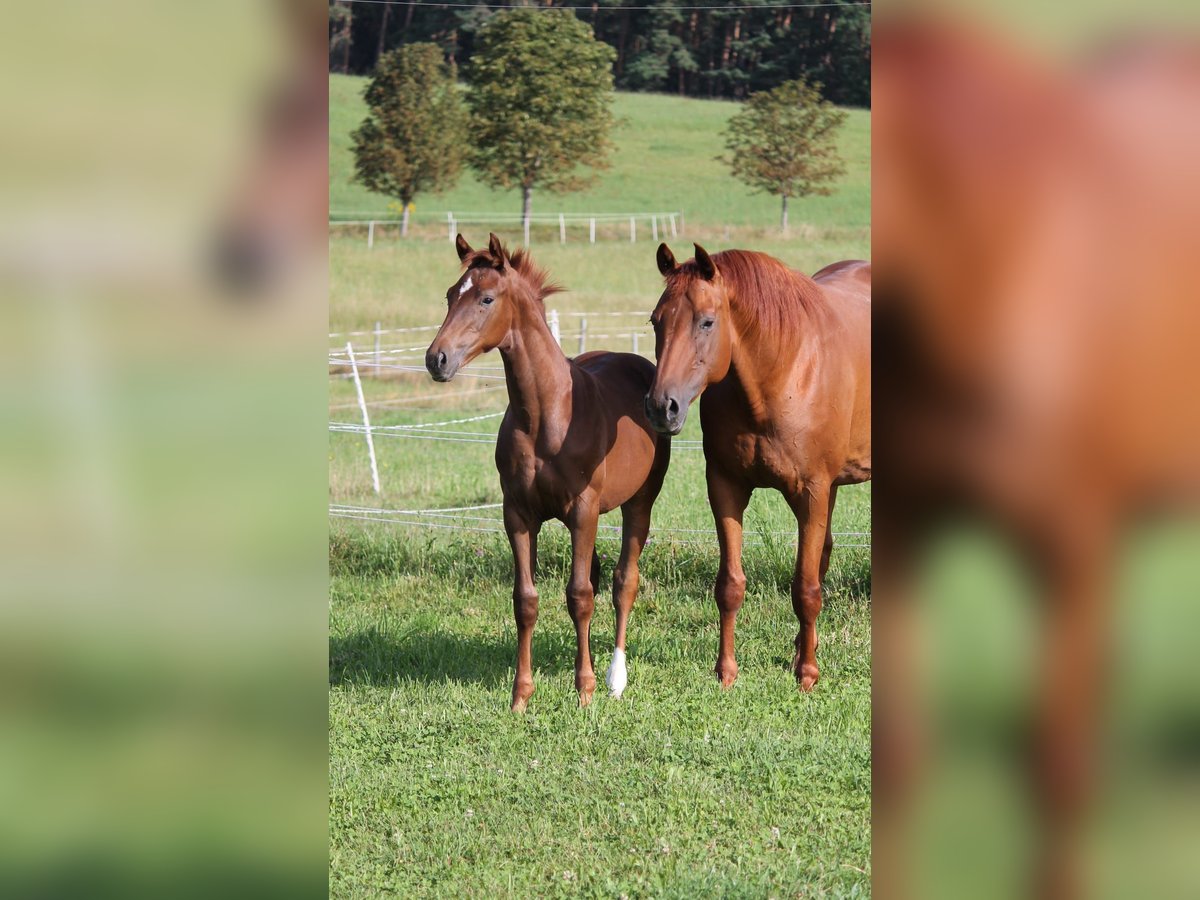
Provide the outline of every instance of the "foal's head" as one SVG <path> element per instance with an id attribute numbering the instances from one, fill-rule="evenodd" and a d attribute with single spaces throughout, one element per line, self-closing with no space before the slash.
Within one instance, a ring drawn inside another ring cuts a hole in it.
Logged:
<path id="1" fill-rule="evenodd" d="M 656 339 L 657 370 L 655 380 L 645 400 L 646 413 L 652 426 L 661 433 L 678 434 L 683 428 L 689 406 L 709 384 L 722 380 L 729 371 L 732 348 L 732 335 L 726 286 L 721 272 L 703 248 L 695 244 L 695 259 L 678 266 L 672 253 L 664 242 L 657 250 L 658 269 L 666 277 L 666 287 L 651 317 Z"/>
<path id="2" fill-rule="evenodd" d="M 502 345 L 508 335 L 519 324 L 521 310 L 529 304 L 536 304 L 536 312 L 544 318 L 543 298 L 560 289 L 546 283 L 544 274 L 534 266 L 525 252 L 519 249 L 510 256 L 495 234 L 491 233 L 488 248 L 475 251 L 460 234 L 456 239 L 457 253 L 465 268 L 464 274 L 447 290 L 448 313 L 426 354 L 426 366 L 435 381 L 448 382 L 459 369 L 481 354 Z"/>

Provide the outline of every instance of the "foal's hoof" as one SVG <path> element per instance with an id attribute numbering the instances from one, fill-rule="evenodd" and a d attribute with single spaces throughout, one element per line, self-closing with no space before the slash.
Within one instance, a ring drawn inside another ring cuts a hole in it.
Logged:
<path id="1" fill-rule="evenodd" d="M 620 698 L 627 685 L 627 669 L 625 652 L 619 648 L 615 648 L 612 659 L 607 673 L 606 682 L 611 695 L 615 698 Z"/>
<path id="2" fill-rule="evenodd" d="M 799 689 L 804 692 L 809 692 L 813 690 L 816 685 L 819 678 L 819 673 L 817 665 L 810 663 L 803 664 L 795 671 Z"/>
<path id="3" fill-rule="evenodd" d="M 719 661 L 715 670 L 716 677 L 720 681 L 722 688 L 727 689 L 733 686 L 738 676 L 739 669 L 735 662 L 731 661 L 723 664 Z"/>
<path id="4" fill-rule="evenodd" d="M 594 688 L 589 690 L 581 690 L 579 693 L 578 703 L 580 708 L 584 708 L 590 705 L 592 701 L 594 693 Z"/>
<path id="5" fill-rule="evenodd" d="M 581 708 L 589 705 L 593 697 L 596 686 L 596 680 L 594 675 L 581 676 L 576 675 L 576 687 L 579 697 L 579 705 Z"/>

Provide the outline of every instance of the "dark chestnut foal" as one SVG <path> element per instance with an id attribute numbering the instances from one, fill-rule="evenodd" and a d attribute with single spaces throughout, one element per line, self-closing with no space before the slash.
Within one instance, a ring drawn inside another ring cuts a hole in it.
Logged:
<path id="1" fill-rule="evenodd" d="M 447 292 L 448 314 L 426 355 L 426 366 L 436 381 L 445 382 L 479 354 L 498 348 L 503 359 L 510 403 L 499 430 L 495 457 L 503 494 L 504 524 L 511 544 L 515 567 L 513 597 L 519 643 L 511 709 L 522 712 L 534 690 L 531 660 L 531 637 L 538 613 L 538 596 L 534 583 L 537 536 L 544 521 L 557 518 L 571 530 L 572 562 L 566 602 L 577 633 L 575 680 L 581 706 L 589 704 L 596 685 L 588 636 L 600 571 L 595 546 L 599 515 L 621 505 L 623 515 L 622 546 L 613 581 L 613 602 L 616 615 L 615 648 L 607 679 L 611 692 L 619 697 L 626 685 L 625 643 L 627 622 L 638 584 L 638 560 L 648 535 L 652 506 L 659 493 L 669 463 L 670 439 L 652 430 L 642 402 L 654 379 L 655 366 L 638 355 L 598 351 L 569 360 L 563 355 L 545 320 L 544 298 L 557 290 L 521 249 L 509 255 L 493 233 L 487 249 L 476 251 L 459 235 L 455 244 L 466 271 Z"/>

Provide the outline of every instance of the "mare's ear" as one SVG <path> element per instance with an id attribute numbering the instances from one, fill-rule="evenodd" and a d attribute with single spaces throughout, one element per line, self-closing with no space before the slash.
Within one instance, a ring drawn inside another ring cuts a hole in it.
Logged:
<path id="1" fill-rule="evenodd" d="M 499 269 L 503 270 L 508 262 L 508 258 L 506 254 L 499 238 L 495 233 L 489 233 L 489 251 L 496 265 Z"/>
<path id="2" fill-rule="evenodd" d="M 695 259 L 699 272 L 704 279 L 710 281 L 715 279 L 717 272 L 716 267 L 706 250 L 698 244 L 694 244 L 695 254 Z"/>
<path id="3" fill-rule="evenodd" d="M 468 255 L 474 251 L 465 239 L 461 233 L 456 235 L 455 244 L 458 256 L 460 261 L 464 261 Z"/>
<path id="4" fill-rule="evenodd" d="M 665 242 L 659 245 L 656 256 L 658 268 L 661 274 L 666 276 L 676 268 L 676 260 L 672 252 Z"/>

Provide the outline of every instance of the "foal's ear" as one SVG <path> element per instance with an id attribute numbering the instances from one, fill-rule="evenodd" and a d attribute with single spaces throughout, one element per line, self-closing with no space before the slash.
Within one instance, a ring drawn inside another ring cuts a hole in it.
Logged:
<path id="1" fill-rule="evenodd" d="M 712 281 L 716 277 L 717 271 L 716 267 L 709 255 L 699 244 L 694 244 L 696 265 L 700 274 L 705 280 Z"/>
<path id="2" fill-rule="evenodd" d="M 465 239 L 461 233 L 456 235 L 455 244 L 458 256 L 461 261 L 465 260 L 467 256 L 473 252 L 472 248 Z"/>
<path id="3" fill-rule="evenodd" d="M 489 233 L 489 251 L 498 268 L 503 269 L 508 262 L 508 260 L 500 240 L 495 233 Z"/>
<path id="4" fill-rule="evenodd" d="M 671 272 L 676 268 L 676 260 L 672 252 L 665 242 L 659 245 L 656 256 L 658 268 L 661 274 L 665 276 Z"/>

